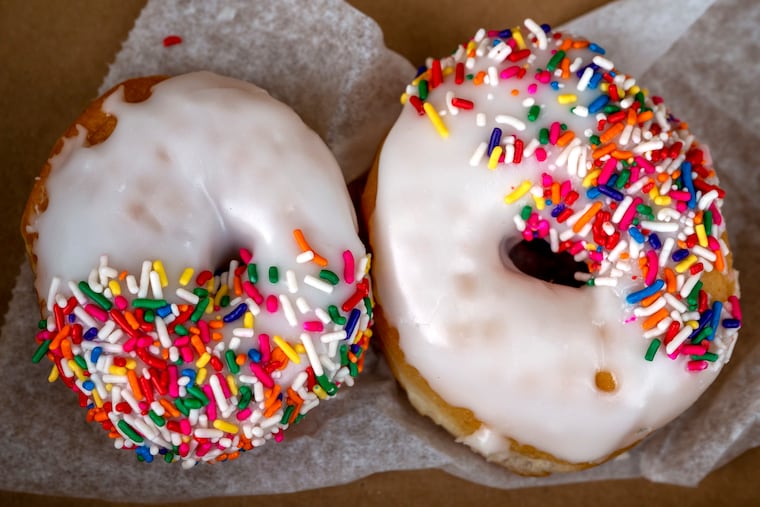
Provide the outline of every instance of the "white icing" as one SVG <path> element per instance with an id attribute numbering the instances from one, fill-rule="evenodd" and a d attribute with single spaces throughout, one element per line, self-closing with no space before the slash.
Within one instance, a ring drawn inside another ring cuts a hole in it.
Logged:
<path id="1" fill-rule="evenodd" d="M 647 431 L 662 426 L 686 409 L 711 384 L 728 355 L 724 355 L 704 372 L 686 372 L 684 356 L 672 361 L 660 349 L 651 363 L 643 359 L 651 338 L 644 338 L 639 321 L 625 324 L 633 309 L 623 301 L 625 295 L 644 286 L 630 278 L 641 274 L 637 264 L 617 262 L 615 284 L 605 277 L 602 287 L 577 289 L 545 283 L 524 274 L 500 259 L 499 246 L 503 238 L 517 242 L 522 238 L 514 222 L 524 204 L 534 205 L 530 192 L 510 206 L 503 199 L 526 179 L 540 185 L 541 172 L 550 172 L 558 182 L 568 178 L 568 167 L 557 167 L 563 149 L 547 146 L 548 163 L 538 164 L 535 157 L 526 155 L 520 165 L 506 164 L 489 171 L 487 155 L 471 166 L 474 151 L 497 126 L 503 129 L 502 144 L 514 133 L 526 142 L 538 136 L 538 128 L 556 121 L 565 122 L 584 141 L 575 157 L 579 176 L 572 176 L 575 189 L 584 194 L 580 181 L 590 167 L 592 147 L 582 133 L 596 130 L 596 115 L 574 116 L 556 102 L 558 93 L 574 93 L 579 105 L 586 106 L 601 92 L 592 89 L 577 90 L 575 75 L 557 92 L 542 84 L 533 98 L 542 106 L 538 123 L 526 122 L 524 133 L 497 121 L 500 114 L 525 120 L 529 103 L 522 104 L 536 68 L 544 68 L 551 54 L 533 51 L 539 55 L 523 80 L 504 79 L 496 87 L 466 83 L 457 87 L 451 74 L 428 96 L 449 132 L 444 140 L 429 121 L 408 104 L 385 141 L 379 162 L 378 188 L 373 230 L 375 292 L 385 315 L 398 330 L 404 357 L 450 405 L 471 409 L 488 430 L 487 439 L 475 434 L 464 441 L 477 449 L 494 434 L 506 436 L 570 462 L 594 462 L 640 439 Z M 445 97 L 449 94 L 475 102 L 475 109 L 447 115 Z M 601 392 L 594 383 L 598 370 L 612 371 L 617 385 L 613 393 Z M 733 342 L 737 333 L 720 328 L 717 339 Z M 473 75 L 493 64 L 486 60 L 467 68 Z M 590 202 L 583 194 L 572 208 L 577 212 Z M 572 50 L 570 60 L 580 53 L 587 64 L 591 55 Z M 719 237 L 725 228 L 716 226 L 713 235 Z M 511 89 L 521 90 L 516 99 L 511 96 Z M 663 232 L 661 240 L 676 234 Z M 627 249 L 640 247 L 632 241 Z"/>
<path id="2" fill-rule="evenodd" d="M 37 293 L 47 298 L 51 282 L 66 298 L 73 294 L 83 303 L 86 299 L 75 285 L 81 280 L 113 300 L 109 283 L 124 269 L 132 275 L 119 285 L 123 296 L 163 298 L 178 304 L 199 299 L 177 283 L 185 267 L 194 269 L 193 281 L 202 270 L 235 269 L 239 248 L 251 250 L 259 273 L 258 291 L 277 300 L 279 309 L 273 313 L 244 294 L 235 296 L 233 278 L 224 273 L 218 283 L 229 286 L 231 305 L 206 318 L 226 315 L 239 305 L 247 305 L 251 326 L 245 327 L 243 317 L 220 330 L 223 338 L 207 343 L 204 350 L 225 362 L 225 350 L 245 354 L 251 349 L 259 349 L 257 337 L 263 333 L 303 350 L 286 368 L 271 375 L 285 393 L 292 383 L 304 401 L 303 414 L 319 401 L 315 393 L 305 391 L 304 371 L 310 364 L 317 375 L 324 373 L 330 381 L 352 385 L 348 369 L 342 365 L 337 340 L 325 345 L 320 335 L 343 331 L 340 344 L 351 345 L 369 323 L 362 299 L 352 306 L 363 314 L 350 337 L 325 314 L 329 304 L 340 306 L 354 293 L 365 273 L 355 269 L 364 265 L 365 249 L 357 235 L 355 214 L 339 168 L 327 147 L 292 110 L 251 84 L 201 71 L 169 79 L 154 85 L 150 99 L 140 103 L 125 103 L 121 89 L 105 100 L 103 110 L 117 118 L 116 128 L 105 142 L 86 148 L 84 128 L 79 127 L 79 136 L 65 140 L 62 152 L 51 160 L 51 172 L 45 184 L 49 205 L 31 224 L 40 235 L 33 246 L 37 261 Z M 72 352 L 89 360 L 96 345 L 102 354 L 96 364 L 88 364 L 91 379 L 100 388 L 106 383 L 124 384 L 111 390 L 114 407 L 122 398 L 141 411 L 122 373 L 112 375 L 113 356 L 137 359 L 136 373 L 144 376 L 148 366 L 134 353 L 122 348 L 130 339 L 109 320 L 104 325 L 76 307 L 77 323 L 98 330 L 98 339 L 72 344 Z M 288 425 L 280 423 L 285 406 L 262 421 L 263 386 L 245 362 L 235 383 L 252 385 L 255 396 L 250 417 L 236 418 L 238 397 L 226 397 L 213 368 L 206 367 L 219 419 L 240 427 L 241 433 L 268 437 Z M 148 333 L 175 362 L 181 355 L 183 368 L 197 370 L 200 353 L 192 352 L 189 361 L 175 343 L 180 337 L 167 334 L 167 325 L 180 313 L 175 304 L 172 315 L 156 319 L 156 329 Z M 152 444 L 165 448 L 179 436 L 143 418 L 113 412 L 108 414 L 114 424 L 125 420 Z M 335 285 L 321 281 L 316 255 L 322 256 L 341 281 Z M 294 238 L 294 229 L 301 229 L 312 250 L 305 262 L 296 260 L 304 254 Z M 239 438 L 218 440 L 227 432 L 208 428 L 214 442 L 235 451 Z M 186 460 L 210 460 L 222 451 L 216 448 L 197 458 L 193 439 Z M 188 420 L 211 427 L 205 412 L 192 410 Z M 162 283 L 158 272 L 146 261 L 162 260 L 168 284 Z M 356 262 L 346 282 L 343 252 L 351 254 Z M 279 268 L 279 281 L 273 284 L 267 275 L 270 265 Z M 323 321 L 325 330 L 307 330 L 305 321 Z M 187 376 L 178 381 L 179 396 L 186 396 Z M 308 278 L 313 277 L 328 289 L 309 286 Z M 48 331 L 55 333 L 54 317 L 48 315 Z M 145 350 L 161 358 L 158 346 L 152 345 Z M 73 378 L 67 363 L 62 361 L 65 376 Z M 92 396 L 79 378 L 77 388 Z M 109 395 L 105 388 L 99 390 L 101 400 Z"/>

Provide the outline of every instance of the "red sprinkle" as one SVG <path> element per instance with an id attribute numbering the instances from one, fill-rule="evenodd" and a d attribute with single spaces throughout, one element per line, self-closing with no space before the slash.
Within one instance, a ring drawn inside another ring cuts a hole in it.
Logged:
<path id="1" fill-rule="evenodd" d="M 179 44 L 183 41 L 181 37 L 177 35 L 169 35 L 163 39 L 163 43 L 164 47 L 168 47 Z"/>

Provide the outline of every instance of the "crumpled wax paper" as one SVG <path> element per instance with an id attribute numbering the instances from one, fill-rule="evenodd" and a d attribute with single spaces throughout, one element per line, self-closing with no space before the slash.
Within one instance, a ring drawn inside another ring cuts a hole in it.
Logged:
<path id="1" fill-rule="evenodd" d="M 182 470 L 180 466 L 138 464 L 132 452 L 116 452 L 100 427 L 84 422 L 85 413 L 62 383 L 47 384 L 48 365 L 30 363 L 37 312 L 30 270 L 22 266 L 0 337 L 0 383 L 3 387 L 4 414 L 0 421 L 0 489 L 56 495 L 151 502 L 219 496 L 281 493 L 340 484 L 385 470 L 436 468 L 491 487 L 512 488 L 642 476 L 660 482 L 694 486 L 710 472 L 760 442 L 760 350 L 756 320 L 759 310 L 760 240 L 756 224 L 760 214 L 760 179 L 757 175 L 760 113 L 754 91 L 758 80 L 760 5 L 753 0 L 677 0 L 664 4 L 655 0 L 621 0 L 573 21 L 568 28 L 604 45 L 619 68 L 633 67 L 643 74 L 638 81 L 665 98 L 675 113 L 687 119 L 698 138 L 709 144 L 729 197 L 724 208 L 737 267 L 742 273 L 744 326 L 731 362 L 708 392 L 683 415 L 616 460 L 584 472 L 539 478 L 518 477 L 480 458 L 410 407 L 381 358 L 370 352 L 364 372 L 354 387 L 344 390 L 286 433 L 283 444 L 270 443 L 226 464 Z M 334 150 L 349 179 L 368 166 L 382 132 L 373 120 L 389 126 L 383 108 L 397 114 L 397 94 L 413 73 L 413 67 L 383 46 L 381 32 L 374 22 L 338 0 L 259 2 L 149 1 L 104 82 L 103 89 L 129 76 L 156 73 L 173 74 L 203 68 L 253 81 L 294 107 Z M 182 35 L 184 43 L 164 49 L 160 42 L 169 34 Z"/>

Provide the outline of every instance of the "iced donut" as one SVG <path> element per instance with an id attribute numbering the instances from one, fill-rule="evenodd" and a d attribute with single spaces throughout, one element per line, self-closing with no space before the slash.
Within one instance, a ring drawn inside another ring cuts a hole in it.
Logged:
<path id="1" fill-rule="evenodd" d="M 556 32 L 527 19 L 524 29 L 481 31 L 446 58 L 429 60 L 405 91 L 403 112 L 387 137 L 363 199 L 373 253 L 377 331 L 388 361 L 414 406 L 485 457 L 521 473 L 535 475 L 582 469 L 608 460 L 680 414 L 706 390 L 731 355 L 741 321 L 736 272 L 732 268 L 721 208 L 724 197 L 707 151 L 657 96 L 650 95 L 635 79 L 618 70 L 599 44 Z"/>
<path id="2" fill-rule="evenodd" d="M 35 285 L 43 315 L 33 361 L 51 360 L 50 382 L 59 379 L 77 394 L 89 420 L 104 426 L 119 448 L 134 449 L 140 461 L 181 461 L 185 465 L 230 459 L 271 439 L 282 440 L 284 430 L 298 422 L 322 400 L 335 396 L 339 386 L 352 384 L 362 365 L 370 334 L 371 306 L 365 249 L 357 234 L 356 218 L 340 170 L 329 150 L 292 110 L 252 84 L 202 72 L 171 78 L 140 78 L 120 84 L 92 104 L 59 141 L 32 192 L 23 217 L 22 231 L 36 276 Z"/>

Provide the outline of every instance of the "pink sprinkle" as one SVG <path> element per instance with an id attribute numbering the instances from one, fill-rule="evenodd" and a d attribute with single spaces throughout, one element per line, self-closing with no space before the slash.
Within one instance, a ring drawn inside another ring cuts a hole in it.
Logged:
<path id="1" fill-rule="evenodd" d="M 240 421 L 242 421 L 249 417 L 251 415 L 252 411 L 250 407 L 247 408 L 241 411 L 236 414 L 236 418 Z"/>
<path id="2" fill-rule="evenodd" d="M 718 241 L 715 237 L 711 236 L 708 236 L 708 245 L 709 249 L 713 251 L 717 251 L 720 249 L 720 245 Z"/>
<path id="3" fill-rule="evenodd" d="M 533 238 L 533 234 L 531 229 L 526 227 L 522 232 L 522 234 L 523 238 L 527 241 L 531 241 Z"/>
<path id="4" fill-rule="evenodd" d="M 246 294 L 253 299 L 256 303 L 260 305 L 264 300 L 264 298 L 254 285 L 249 281 L 242 281 L 242 287 Z"/>
<path id="5" fill-rule="evenodd" d="M 536 93 L 538 88 L 536 83 L 531 83 L 528 87 L 527 89 L 528 93 L 532 95 Z"/>
<path id="6" fill-rule="evenodd" d="M 536 74 L 536 80 L 540 82 L 541 83 L 546 84 L 550 82 L 551 80 L 551 74 L 547 71 L 543 71 Z"/>
<path id="7" fill-rule="evenodd" d="M 211 339 L 208 324 L 204 319 L 200 319 L 197 324 L 199 328 L 201 341 L 205 344 L 209 343 Z"/>
<path id="8" fill-rule="evenodd" d="M 561 131 L 561 124 L 558 122 L 554 122 L 550 125 L 549 134 L 549 141 L 552 145 L 556 145 L 557 141 L 559 138 Z"/>
<path id="9" fill-rule="evenodd" d="M 258 337 L 259 346 L 259 350 L 261 355 L 261 362 L 264 363 L 269 362 L 271 350 L 270 345 L 270 339 L 269 335 L 261 333 Z"/>
<path id="10" fill-rule="evenodd" d="M 546 151 L 541 147 L 539 147 L 535 150 L 534 154 L 536 158 L 539 162 L 542 162 L 546 160 L 547 156 Z"/>
<path id="11" fill-rule="evenodd" d="M 582 241 L 576 241 L 568 250 L 568 252 L 573 255 L 575 255 L 579 253 L 585 249 L 584 245 Z"/>
<path id="12" fill-rule="evenodd" d="M 343 253 L 344 269 L 344 279 L 345 283 L 350 284 L 354 283 L 355 275 L 355 261 L 352 252 L 349 250 L 345 250 Z"/>
<path id="13" fill-rule="evenodd" d="M 239 254 L 241 259 L 244 264 L 249 264 L 253 256 L 252 252 L 245 248 L 240 248 Z"/>
<path id="14" fill-rule="evenodd" d="M 687 204 L 686 202 L 678 201 L 675 207 L 678 212 L 681 213 L 685 212 L 687 208 Z"/>
<path id="15" fill-rule="evenodd" d="M 266 307 L 267 311 L 271 313 L 275 313 L 277 311 L 278 307 L 278 300 L 276 296 L 274 295 L 269 295 L 266 299 Z"/>
<path id="16" fill-rule="evenodd" d="M 731 306 L 731 314 L 734 319 L 741 321 L 742 319 L 742 313 L 739 301 L 739 299 L 734 295 L 728 297 L 728 301 Z"/>
<path id="17" fill-rule="evenodd" d="M 610 157 L 605 163 L 603 167 L 601 172 L 598 177 L 598 184 L 605 185 L 615 170 L 617 165 L 617 159 Z"/>
<path id="18" fill-rule="evenodd" d="M 318 321 L 308 321 L 304 322 L 303 327 L 305 331 L 314 332 L 321 332 L 324 330 L 324 326 L 322 322 L 317 320 Z"/>
<path id="19" fill-rule="evenodd" d="M 539 223 L 538 228 L 538 237 L 542 239 L 546 237 L 549 233 L 550 227 L 549 222 L 545 220 L 543 220 Z"/>
<path id="20" fill-rule="evenodd" d="M 708 362 L 705 360 L 692 360 L 687 363 L 687 371 L 698 371 L 705 370 L 708 366 Z"/>
<path id="21" fill-rule="evenodd" d="M 647 260 L 647 273 L 645 283 L 648 286 L 652 285 L 656 280 L 659 268 L 659 261 L 657 253 L 653 250 L 648 250 L 646 254 Z"/>
<path id="22" fill-rule="evenodd" d="M 646 174 L 652 174 L 656 169 L 654 165 L 642 156 L 636 156 L 634 159 L 637 165 L 645 169 Z"/>
<path id="23" fill-rule="evenodd" d="M 563 201 L 567 195 L 572 191 L 572 185 L 570 181 L 571 180 L 566 180 L 560 184 L 560 197 Z"/>
<path id="24" fill-rule="evenodd" d="M 541 180 L 542 186 L 547 187 L 548 187 L 553 184 L 553 179 L 551 175 L 545 172 L 541 174 Z"/>
<path id="25" fill-rule="evenodd" d="M 278 443 L 282 441 L 284 436 L 282 430 L 278 430 L 277 432 L 273 434 L 273 439 Z"/>
<path id="26" fill-rule="evenodd" d="M 513 65 L 501 71 L 500 76 L 500 78 L 505 79 L 512 77 L 513 77 L 518 74 L 520 68 L 519 66 Z"/>
<path id="27" fill-rule="evenodd" d="M 260 365 L 256 363 L 250 362 L 249 366 L 252 372 L 262 383 L 266 388 L 271 388 L 274 386 L 274 382 L 271 377 Z"/>
<path id="28" fill-rule="evenodd" d="M 180 418 L 179 424 L 181 432 L 185 435 L 190 435 L 192 431 L 192 427 L 189 420 L 185 418 L 181 419 Z"/>
<path id="29" fill-rule="evenodd" d="M 232 396 L 232 394 L 229 388 L 229 386 L 226 380 L 222 374 L 218 373 L 216 374 L 218 378 L 223 392 L 226 397 L 228 398 Z"/>
<path id="30" fill-rule="evenodd" d="M 186 442 L 182 442 L 179 446 L 178 452 L 180 456 L 185 457 L 189 454 L 189 444 Z"/>
<path id="31" fill-rule="evenodd" d="M 684 355 L 700 355 L 704 354 L 707 350 L 707 346 L 697 345 L 693 345 L 683 345 L 680 352 Z"/>
<path id="32" fill-rule="evenodd" d="M 636 316 L 632 316 L 624 320 L 624 323 L 627 324 L 628 324 L 637 320 Z"/>
<path id="33" fill-rule="evenodd" d="M 534 228 L 538 226 L 539 221 L 539 217 L 537 213 L 533 212 L 529 217 L 527 221 L 526 220 L 526 224 L 532 228 Z"/>
<path id="34" fill-rule="evenodd" d="M 138 338 L 136 342 L 136 345 L 140 348 L 146 348 L 150 346 L 153 342 L 152 338 L 148 336 L 143 336 L 139 338 Z"/>
<path id="35" fill-rule="evenodd" d="M 210 451 L 212 447 L 212 445 L 210 442 L 206 441 L 199 444 L 195 451 L 195 455 L 199 457 L 202 457 Z"/>
<path id="36" fill-rule="evenodd" d="M 115 305 L 118 309 L 123 311 L 128 305 L 128 301 L 123 296 L 119 295 L 114 298 L 114 303 Z"/>
<path id="37" fill-rule="evenodd" d="M 672 360 L 673 360 L 677 359 L 680 354 L 680 351 L 682 346 L 679 346 L 677 349 L 670 354 L 668 354 L 668 357 Z"/>
<path id="38" fill-rule="evenodd" d="M 169 35 L 163 39 L 163 43 L 164 47 L 168 47 L 182 43 L 182 39 L 180 36 L 176 35 Z"/>
<path id="39" fill-rule="evenodd" d="M 636 165 L 630 167 L 631 174 L 628 182 L 632 184 L 639 180 L 640 176 L 640 167 Z"/>
<path id="40" fill-rule="evenodd" d="M 712 213 L 713 219 L 713 224 L 720 226 L 722 224 L 723 220 L 722 216 L 716 205 L 714 201 L 713 202 L 709 208 Z"/>
<path id="41" fill-rule="evenodd" d="M 689 192 L 681 190 L 670 190 L 667 195 L 671 197 L 673 199 L 681 201 L 688 201 L 690 200 L 690 196 Z"/>
<path id="42" fill-rule="evenodd" d="M 187 336 L 180 336 L 174 341 L 174 345 L 178 347 L 182 347 L 186 346 L 190 344 L 190 339 L 189 335 L 185 335 Z"/>
<path id="43" fill-rule="evenodd" d="M 633 199 L 631 205 L 627 209 L 622 218 L 618 227 L 622 230 L 627 230 L 634 217 L 637 212 L 636 207 L 644 201 L 639 197 Z"/>
<path id="44" fill-rule="evenodd" d="M 188 363 L 193 361 L 194 355 L 193 357 L 193 352 L 191 348 L 187 346 L 179 348 L 180 354 L 182 357 L 183 361 L 188 362 Z"/>
<path id="45" fill-rule="evenodd" d="M 124 342 L 123 346 L 122 346 L 125 352 L 131 352 L 135 350 L 136 344 L 136 340 L 135 338 L 131 338 Z"/>
<path id="46" fill-rule="evenodd" d="M 98 320 L 105 323 L 108 319 L 108 313 L 104 310 L 98 306 L 90 303 L 85 305 L 84 309 L 89 315 Z"/>
<path id="47" fill-rule="evenodd" d="M 178 375 L 177 366 L 172 364 L 168 366 L 168 377 L 169 375 L 168 389 L 170 396 L 174 398 L 178 398 L 179 396 Z"/>
<path id="48" fill-rule="evenodd" d="M 202 389 L 209 401 L 205 408 L 206 412 L 209 422 L 212 422 L 217 419 L 217 409 L 213 392 L 209 384 L 205 384 Z"/>

